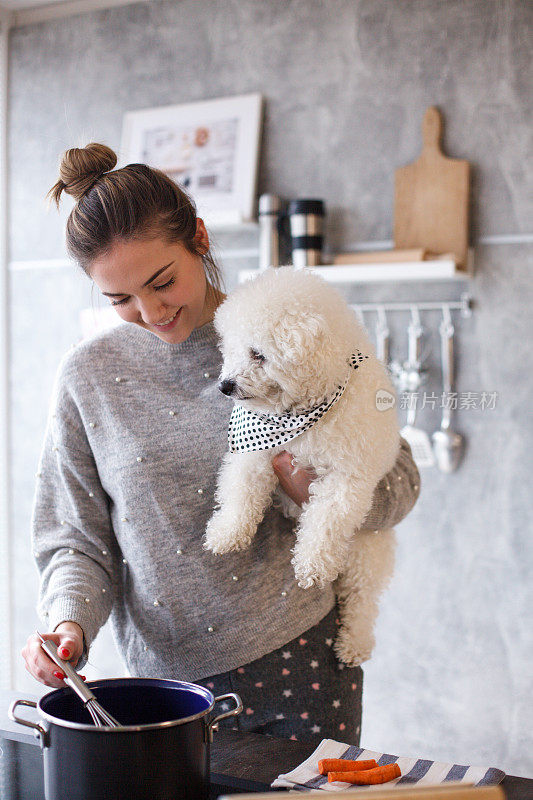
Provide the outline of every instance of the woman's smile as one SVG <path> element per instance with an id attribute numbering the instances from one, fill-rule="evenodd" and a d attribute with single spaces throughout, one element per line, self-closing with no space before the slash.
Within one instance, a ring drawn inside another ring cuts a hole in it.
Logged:
<path id="1" fill-rule="evenodd" d="M 152 239 L 116 240 L 112 248 L 91 263 L 91 276 L 104 295 L 108 296 L 120 317 L 125 321 L 138 325 L 171 345 L 185 341 L 193 330 L 211 319 L 213 315 L 212 303 L 206 301 L 207 283 L 203 262 L 200 256 L 190 252 L 182 242 L 169 242 L 160 236 Z M 198 236 L 204 234 L 208 246 L 207 231 L 198 219 Z"/>
<path id="2" fill-rule="evenodd" d="M 158 328 L 160 330 L 164 331 L 169 330 L 174 327 L 177 322 L 179 318 L 182 307 L 180 307 L 174 314 L 174 315 L 164 322 L 160 323 L 154 323 L 154 327 Z"/>

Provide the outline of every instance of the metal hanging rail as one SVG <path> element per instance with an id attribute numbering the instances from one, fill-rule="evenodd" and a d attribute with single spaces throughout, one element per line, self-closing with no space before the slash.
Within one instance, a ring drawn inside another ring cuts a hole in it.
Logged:
<path id="1" fill-rule="evenodd" d="M 12 14 L 0 6 L 0 688 L 14 689 L 13 592 L 13 552 L 11 480 L 12 476 L 9 392 L 9 334 L 10 330 L 9 315 L 8 234 L 7 225 L 8 169 L 7 128 L 9 73 L 9 34 L 12 18 Z M 2 782 L 3 770 L 0 769 L 0 795 L 4 797 Z"/>
<path id="2" fill-rule="evenodd" d="M 424 310 L 441 310 L 446 307 L 449 310 L 460 310 L 462 316 L 466 318 L 470 317 L 472 313 L 473 303 L 473 297 L 466 292 L 461 294 L 460 301 L 402 302 L 386 302 L 351 304 L 351 306 L 355 311 L 360 312 L 370 311 L 379 313 L 381 311 L 412 311 L 413 309 Z"/>

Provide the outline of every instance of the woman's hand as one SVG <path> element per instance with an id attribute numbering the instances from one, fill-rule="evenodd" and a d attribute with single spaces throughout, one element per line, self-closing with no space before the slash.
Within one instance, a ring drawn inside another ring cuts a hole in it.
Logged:
<path id="1" fill-rule="evenodd" d="M 54 688 L 61 688 L 65 685 L 61 676 L 65 677 L 59 667 L 53 662 L 42 648 L 40 639 L 35 633 L 28 637 L 27 642 L 21 653 L 25 661 L 25 667 L 39 682 Z M 58 655 L 64 660 L 68 660 L 74 667 L 78 661 L 83 651 L 83 630 L 76 622 L 66 621 L 59 624 L 54 633 L 42 633 L 43 639 L 53 641 L 58 647 Z"/>
<path id="2" fill-rule="evenodd" d="M 275 456 L 272 461 L 273 468 L 285 493 L 300 507 L 309 501 L 309 487 L 312 481 L 316 479 L 316 473 L 311 469 L 298 469 L 293 473 L 292 457 L 289 452 L 283 451 Z"/>

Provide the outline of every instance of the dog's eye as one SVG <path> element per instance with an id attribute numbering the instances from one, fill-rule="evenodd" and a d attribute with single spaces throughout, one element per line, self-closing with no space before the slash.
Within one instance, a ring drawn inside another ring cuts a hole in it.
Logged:
<path id="1" fill-rule="evenodd" d="M 266 360 L 264 355 L 263 355 L 253 348 L 250 348 L 250 355 L 253 360 L 262 363 Z"/>

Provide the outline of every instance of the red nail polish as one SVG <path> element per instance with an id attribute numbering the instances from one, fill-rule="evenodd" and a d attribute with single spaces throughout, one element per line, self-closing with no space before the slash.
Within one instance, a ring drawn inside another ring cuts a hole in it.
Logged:
<path id="1" fill-rule="evenodd" d="M 86 677 L 82 675 L 78 676 L 84 681 L 86 681 Z"/>
<path id="2" fill-rule="evenodd" d="M 65 674 L 62 672 L 58 671 L 54 671 L 53 675 L 59 680 L 64 680 L 65 678 Z"/>
<path id="3" fill-rule="evenodd" d="M 70 658 L 70 652 L 67 648 L 63 647 L 62 649 L 61 647 L 61 656 L 66 659 Z"/>

